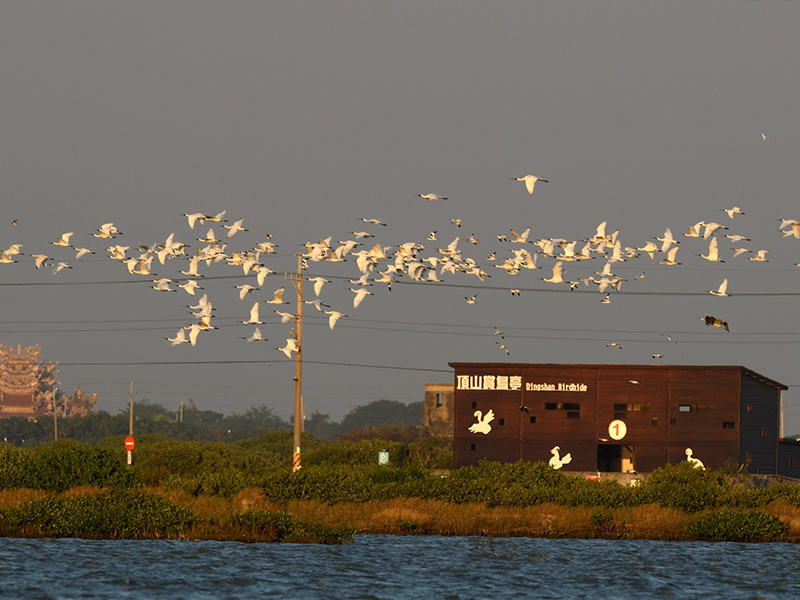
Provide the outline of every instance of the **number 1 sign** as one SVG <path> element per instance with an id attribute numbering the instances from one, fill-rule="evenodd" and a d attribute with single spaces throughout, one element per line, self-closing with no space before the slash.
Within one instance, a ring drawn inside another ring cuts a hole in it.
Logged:
<path id="1" fill-rule="evenodd" d="M 626 436 L 627 432 L 627 427 L 624 421 L 620 420 L 613 420 L 609 425 L 608 429 L 609 435 L 612 439 L 617 440 L 621 440 Z"/>

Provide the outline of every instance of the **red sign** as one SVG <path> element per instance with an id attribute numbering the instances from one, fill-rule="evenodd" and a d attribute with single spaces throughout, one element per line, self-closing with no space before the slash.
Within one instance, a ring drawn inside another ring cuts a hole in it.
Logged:
<path id="1" fill-rule="evenodd" d="M 131 451 L 134 449 L 135 444 L 134 439 L 132 436 L 127 436 L 124 443 L 126 450 Z"/>

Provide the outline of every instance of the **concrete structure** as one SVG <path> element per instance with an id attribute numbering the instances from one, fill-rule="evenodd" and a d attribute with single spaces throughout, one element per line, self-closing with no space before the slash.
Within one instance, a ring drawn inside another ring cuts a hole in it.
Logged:
<path id="1" fill-rule="evenodd" d="M 456 467 L 474 464 L 483 459 L 502 461 L 549 461 L 554 467 L 572 471 L 649 472 L 665 464 L 688 460 L 698 461 L 706 468 L 745 465 L 750 474 L 779 474 L 797 477 L 800 470 L 800 444 L 779 443 L 781 392 L 788 387 L 741 366 L 614 365 L 580 364 L 449 363 L 455 370 L 453 425 L 454 437 L 454 462 Z"/>
<path id="2" fill-rule="evenodd" d="M 422 424 L 433 435 L 449 437 L 453 437 L 453 420 L 455 401 L 454 386 L 450 384 L 425 384 L 425 394 Z"/>

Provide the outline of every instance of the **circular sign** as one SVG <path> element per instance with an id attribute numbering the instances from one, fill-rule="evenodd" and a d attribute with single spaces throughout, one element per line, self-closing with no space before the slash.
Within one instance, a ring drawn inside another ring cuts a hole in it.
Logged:
<path id="1" fill-rule="evenodd" d="M 627 432 L 627 427 L 624 421 L 620 420 L 613 420 L 609 425 L 608 429 L 609 435 L 612 439 L 617 440 L 621 440 L 626 436 Z"/>
<path id="2" fill-rule="evenodd" d="M 131 451 L 134 449 L 135 443 L 134 438 L 131 436 L 126 437 L 124 444 L 126 449 L 126 450 Z"/>

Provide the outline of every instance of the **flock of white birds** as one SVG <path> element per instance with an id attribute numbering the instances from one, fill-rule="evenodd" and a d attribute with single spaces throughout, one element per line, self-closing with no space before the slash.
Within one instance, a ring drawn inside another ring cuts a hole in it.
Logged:
<path id="1" fill-rule="evenodd" d="M 478 260 L 467 255 L 481 246 L 475 234 L 461 235 L 461 220 L 451 219 L 452 233 L 441 243 L 439 231 L 431 231 L 425 240 L 385 245 L 378 236 L 387 225 L 376 218 L 362 218 L 364 231 L 353 231 L 334 243 L 332 236 L 302 245 L 297 255 L 304 280 L 313 284 L 313 297 L 303 301 L 325 315 L 331 330 L 346 314 L 323 301 L 325 286 L 340 278 L 352 293 L 352 310 L 356 309 L 382 285 L 389 290 L 397 280 L 434 285 L 446 279 L 477 284 L 498 273 L 518 277 L 528 271 L 542 269 L 547 275 L 534 280 L 570 289 L 595 288 L 607 305 L 627 280 L 614 272 L 618 264 L 643 258 L 666 268 L 679 266 L 680 250 L 691 243 L 699 244 L 697 255 L 714 264 L 736 259 L 768 263 L 768 249 L 747 248 L 748 237 L 731 231 L 746 212 L 736 206 L 719 209 L 723 223 L 702 219 L 676 235 L 667 227 L 662 234 L 624 246 L 618 229 L 610 232 L 606 220 L 598 225 L 593 234 L 577 241 L 551 237 L 532 239 L 530 228 L 496 235 L 498 242 L 509 249 L 504 257 L 495 252 Z M 108 259 L 122 263 L 131 277 L 146 278 L 157 293 L 183 292 L 197 299 L 188 305 L 192 318 L 167 340 L 173 345 L 196 345 L 203 333 L 214 329 L 215 305 L 201 287 L 209 266 L 221 264 L 236 268 L 248 282 L 236 286 L 238 298 L 250 308 L 242 310 L 241 324 L 255 327 L 249 335 L 240 337 L 249 343 L 267 341 L 259 327 L 264 324 L 265 312 L 294 327 L 279 350 L 289 358 L 299 351 L 296 330 L 297 313 L 284 307 L 291 302 L 284 298 L 285 285 L 276 289 L 266 285 L 270 275 L 280 275 L 267 264 L 278 248 L 269 234 L 258 244 L 239 250 L 232 249 L 233 237 L 247 231 L 241 218 L 230 224 L 224 211 L 217 214 L 184 213 L 191 235 L 182 242 L 174 232 L 161 243 L 120 245 L 123 234 L 113 222 L 100 225 L 90 236 L 112 244 L 105 248 Z M 104 251 L 78 245 L 74 232 L 66 232 L 50 243 L 55 249 L 49 253 L 33 253 L 28 260 L 20 244 L 12 244 L 0 254 L 0 264 L 32 260 L 36 269 L 48 269 L 55 276 L 78 260 Z M 317 263 L 346 263 L 350 277 L 310 276 Z M 776 230 L 781 237 L 800 239 L 800 221 L 780 218 Z M 604 263 L 579 277 L 567 276 L 572 267 L 590 260 Z M 707 325 L 730 331 L 730 324 L 718 315 L 698 316 Z M 511 179 L 524 182 L 528 192 L 533 195 L 535 182 L 549 182 L 539 177 L 528 175 Z M 729 296 L 727 277 L 714 289 L 704 290 L 714 296 Z M 431 193 L 415 195 L 432 202 L 448 200 L 445 196 Z M 496 343 L 507 355 L 503 332 L 495 329 Z M 522 294 L 517 284 L 507 287 L 513 296 Z M 469 305 L 478 302 L 478 293 L 464 298 Z M 158 270 L 174 272 L 175 276 L 158 276 Z M 259 292 L 267 294 L 266 299 L 256 297 Z M 644 271 L 633 279 L 645 279 Z M 622 348 L 617 342 L 606 347 Z"/>

